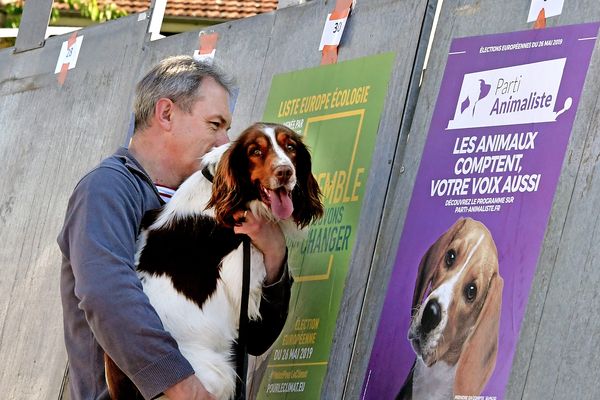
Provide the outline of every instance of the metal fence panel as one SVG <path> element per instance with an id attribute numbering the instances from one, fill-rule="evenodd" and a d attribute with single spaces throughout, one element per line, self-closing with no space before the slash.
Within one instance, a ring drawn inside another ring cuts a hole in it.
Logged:
<path id="1" fill-rule="evenodd" d="M 56 241 L 70 193 L 78 180 L 83 174 L 122 143 L 129 123 L 130 95 L 137 70 L 137 63 L 146 31 L 146 20 L 133 15 L 108 24 L 94 26 L 77 33 L 84 36 L 76 68 L 69 71 L 64 85 L 59 85 L 54 71 L 63 41 L 67 40 L 67 35 L 46 40 L 45 47 L 17 54 L 8 49 L 0 52 L 0 153 L 4 172 L 0 177 L 2 192 L 0 196 L 0 264 L 2 271 L 0 282 L 0 319 L 1 323 L 0 348 L 0 387 L 6 399 L 57 399 L 66 363 L 63 340 L 59 288 L 60 255 Z"/>

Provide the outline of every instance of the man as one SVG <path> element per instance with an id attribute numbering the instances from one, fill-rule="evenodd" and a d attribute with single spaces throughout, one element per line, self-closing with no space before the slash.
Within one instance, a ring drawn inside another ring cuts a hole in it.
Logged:
<path id="1" fill-rule="evenodd" d="M 128 150 L 122 148 L 82 178 L 76 187 L 69 202 L 64 225 L 57 239 L 63 255 L 61 283 L 65 339 L 70 365 L 70 383 L 71 399 L 106 399 L 108 395 L 104 377 L 103 356 L 105 351 L 136 385 L 146 399 L 165 393 L 170 399 L 214 399 L 195 376 L 192 368 L 179 351 L 175 342 L 163 328 L 159 318 L 143 292 L 134 267 L 135 243 L 142 216 L 146 211 L 157 208 L 163 203 L 156 186 L 175 188 L 199 168 L 199 158 L 212 148 L 228 141 L 227 132 L 231 123 L 228 83 L 218 71 L 187 56 L 164 59 L 148 73 L 137 86 L 134 106 L 135 130 Z M 248 214 L 245 222 L 234 230 L 250 237 L 254 245 L 264 253 L 267 275 L 264 291 L 265 300 L 261 304 L 262 321 L 250 327 L 248 349 L 252 354 L 264 352 L 276 338 L 285 323 L 290 293 L 291 279 L 287 273 L 285 240 L 278 226 Z"/>

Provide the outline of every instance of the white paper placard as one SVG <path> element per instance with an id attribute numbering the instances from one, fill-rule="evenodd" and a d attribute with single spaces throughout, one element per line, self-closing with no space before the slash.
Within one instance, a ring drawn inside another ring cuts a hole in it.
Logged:
<path id="1" fill-rule="evenodd" d="M 216 49 L 213 49 L 212 52 L 204 54 L 200 54 L 199 50 L 195 50 L 193 57 L 196 61 L 203 62 L 208 64 L 212 64 L 214 60 Z"/>
<path id="2" fill-rule="evenodd" d="M 340 42 L 346 23 L 348 17 L 348 13 L 346 13 L 344 18 L 332 20 L 330 18 L 332 14 L 328 14 L 325 26 L 323 32 L 319 48 L 320 51 L 322 51 L 325 45 L 329 45 L 338 46 Z"/>
<path id="3" fill-rule="evenodd" d="M 546 18 L 559 15 L 562 13 L 563 3 L 564 5 L 564 0 L 532 0 L 527 22 L 531 22 L 536 21 L 539 14 L 543 7 Z"/>
<path id="4" fill-rule="evenodd" d="M 55 74 L 60 72 L 63 64 L 68 64 L 68 70 L 75 68 L 77 61 L 78 56 L 84 36 L 82 35 L 77 37 L 75 43 L 70 47 L 68 47 L 68 41 L 64 41 L 62 45 L 61 50 L 56 66 L 55 70 Z"/>

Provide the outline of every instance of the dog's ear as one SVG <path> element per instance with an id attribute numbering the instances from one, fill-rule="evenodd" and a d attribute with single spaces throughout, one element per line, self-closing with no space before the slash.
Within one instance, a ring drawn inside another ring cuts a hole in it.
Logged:
<path id="1" fill-rule="evenodd" d="M 480 395 L 495 368 L 498 346 L 499 327 L 503 286 L 503 279 L 498 274 L 494 274 L 490 281 L 485 301 L 472 332 L 463 347 L 457 366 L 454 385 L 454 394 L 459 395 Z"/>
<path id="2" fill-rule="evenodd" d="M 323 205 L 321 201 L 321 191 L 315 178 L 312 173 L 312 166 L 310 154 L 307 147 L 297 137 L 296 160 L 296 170 L 297 184 L 292 193 L 294 208 L 293 217 L 295 222 L 302 228 L 323 215 Z"/>
<path id="3" fill-rule="evenodd" d="M 420 262 L 413 295 L 411 314 L 412 317 L 416 313 L 419 305 L 422 301 L 426 291 L 430 284 L 437 266 L 435 261 L 432 256 L 437 242 L 431 246 L 423 256 Z"/>
<path id="4" fill-rule="evenodd" d="M 218 224 L 228 226 L 232 226 L 236 223 L 233 218 L 233 214 L 244 207 L 243 190 L 249 185 L 248 168 L 248 161 L 245 152 L 245 148 L 243 144 L 236 140 L 223 155 L 218 163 L 213 181 L 211 197 L 206 207 L 207 208 L 213 207 L 215 212 L 215 218 Z"/>

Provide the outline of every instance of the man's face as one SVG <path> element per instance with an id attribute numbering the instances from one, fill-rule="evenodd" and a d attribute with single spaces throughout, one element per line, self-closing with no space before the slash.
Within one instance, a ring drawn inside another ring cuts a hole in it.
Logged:
<path id="1" fill-rule="evenodd" d="M 193 105 L 190 113 L 185 112 L 175 104 L 173 115 L 173 128 L 171 142 L 171 155 L 173 162 L 174 172 L 184 180 L 200 168 L 200 158 L 214 147 L 228 142 L 227 130 L 229 129 L 231 122 L 227 91 L 212 78 L 206 77 L 199 88 L 200 96 Z"/>

